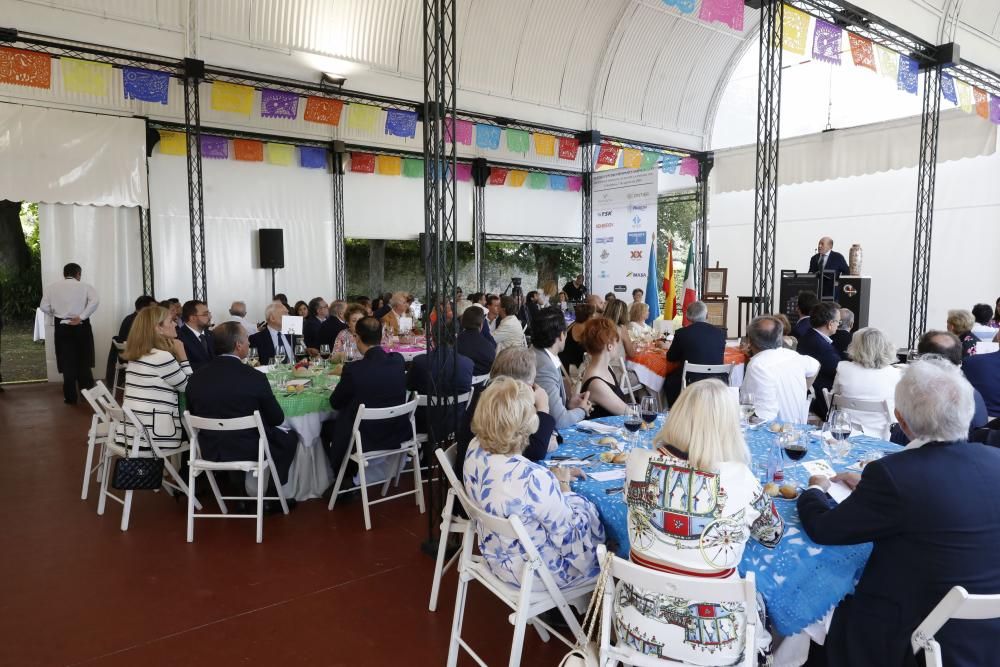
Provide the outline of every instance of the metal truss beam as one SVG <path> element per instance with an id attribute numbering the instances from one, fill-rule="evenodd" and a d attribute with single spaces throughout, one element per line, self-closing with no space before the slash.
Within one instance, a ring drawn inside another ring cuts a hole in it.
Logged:
<path id="1" fill-rule="evenodd" d="M 582 186 L 581 190 L 582 198 L 581 235 L 584 242 L 583 249 L 583 272 L 586 285 L 593 285 L 592 274 L 592 246 L 591 242 L 592 220 L 592 196 L 593 174 L 602 136 L 596 130 L 579 134 L 580 143 Z"/>
<path id="2" fill-rule="evenodd" d="M 142 281 L 142 293 L 145 295 L 155 296 L 154 291 L 155 281 L 151 232 L 151 226 L 150 213 L 148 208 L 139 207 L 139 226 L 141 259 Z"/>
<path id="3" fill-rule="evenodd" d="M 698 212 L 693 237 L 695 249 L 695 285 L 696 293 L 699 297 L 702 293 L 702 282 L 705 270 L 708 266 L 709 258 L 708 225 L 708 181 L 711 170 L 714 165 L 714 159 L 711 153 L 704 155 L 699 163 L 699 174 L 695 193 Z"/>
<path id="4" fill-rule="evenodd" d="M 511 243 L 530 243 L 546 245 L 581 245 L 586 243 L 586 239 L 581 237 L 538 236 L 533 235 L 486 234 L 483 239 L 488 243 L 500 242 Z"/>
<path id="5" fill-rule="evenodd" d="M 192 298 L 207 302 L 207 283 L 205 241 L 202 162 L 199 81 L 203 62 L 187 58 L 184 82 L 185 129 L 187 144 L 187 171 L 192 282 Z"/>
<path id="6" fill-rule="evenodd" d="M 476 291 L 483 291 L 485 283 L 485 269 L 484 264 L 485 242 L 485 193 L 490 171 L 485 159 L 479 158 L 474 161 L 472 170 L 473 192 L 472 212 L 474 255 L 474 271 L 476 278 Z"/>
<path id="7" fill-rule="evenodd" d="M 346 299 L 346 263 L 345 240 L 344 191 L 344 156 L 343 145 L 337 142 L 331 147 L 332 169 L 332 197 L 333 219 L 333 255 L 335 282 L 335 296 L 339 299 Z"/>

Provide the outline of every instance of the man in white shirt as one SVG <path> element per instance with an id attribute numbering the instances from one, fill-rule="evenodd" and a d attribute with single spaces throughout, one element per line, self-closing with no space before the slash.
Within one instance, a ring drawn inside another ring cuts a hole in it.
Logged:
<path id="1" fill-rule="evenodd" d="M 55 324 L 54 343 L 58 370 L 63 376 L 64 403 L 75 404 L 78 398 L 77 389 L 88 389 L 94 386 L 92 371 L 95 361 L 94 343 L 90 320 L 99 305 L 98 295 L 94 287 L 81 281 L 82 269 L 77 263 L 65 264 L 62 280 L 46 287 L 39 307 L 45 314 L 53 316 Z"/>
<path id="2" fill-rule="evenodd" d="M 497 348 L 497 353 L 504 349 L 511 347 L 526 347 L 526 342 L 522 324 L 516 315 L 518 307 L 515 299 L 508 295 L 504 295 L 499 298 L 497 325 L 493 333 Z"/>
<path id="3" fill-rule="evenodd" d="M 256 332 L 257 328 L 246 319 L 247 311 L 245 302 L 241 301 L 234 301 L 229 308 L 229 317 L 227 321 L 237 322 L 243 326 L 248 336 Z"/>
<path id="4" fill-rule="evenodd" d="M 740 393 L 744 398 L 752 396 L 756 417 L 767 420 L 775 419 L 800 424 L 806 423 L 808 416 L 807 392 L 819 372 L 820 363 L 813 358 L 782 347 L 783 327 L 779 321 L 768 315 L 756 317 L 750 324 L 748 331 L 752 356 L 748 364 Z"/>

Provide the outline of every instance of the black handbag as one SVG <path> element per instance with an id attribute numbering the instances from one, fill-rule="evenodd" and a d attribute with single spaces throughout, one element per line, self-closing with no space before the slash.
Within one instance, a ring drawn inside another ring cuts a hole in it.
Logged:
<path id="1" fill-rule="evenodd" d="M 119 490 L 154 490 L 161 487 L 163 480 L 164 461 L 159 458 L 119 458 L 116 462 L 113 475 L 112 488 Z"/>

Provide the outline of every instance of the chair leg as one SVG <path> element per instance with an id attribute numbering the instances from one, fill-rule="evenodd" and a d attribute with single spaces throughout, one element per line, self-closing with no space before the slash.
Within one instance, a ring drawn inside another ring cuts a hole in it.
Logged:
<path id="1" fill-rule="evenodd" d="M 275 486 L 279 501 L 281 505 L 284 514 L 288 514 L 289 510 L 282 486 L 274 462 L 269 458 L 267 461 L 267 468 L 275 481 Z"/>
<path id="2" fill-rule="evenodd" d="M 388 491 L 390 485 L 394 477 L 398 478 L 402 463 L 403 455 L 392 457 L 393 463 L 388 465 L 385 463 L 389 460 L 389 456 L 381 459 L 384 467 L 387 468 L 386 475 L 381 491 L 382 497 L 385 497 Z M 387 471 L 391 468 L 392 472 Z"/>
<path id="3" fill-rule="evenodd" d="M 218 505 L 223 514 L 228 514 L 228 508 L 217 484 L 217 482 L 214 476 L 214 472 L 210 470 L 206 470 L 205 473 Z M 195 478 L 190 475 L 189 488 L 194 489 Z M 191 498 L 195 494 L 188 494 Z M 191 468 L 189 463 L 189 465 L 189 471 Z"/>
<path id="4" fill-rule="evenodd" d="M 120 527 L 121 531 L 127 531 L 129 522 L 133 491 L 128 489 L 125 493 L 123 512 Z"/>
<path id="5" fill-rule="evenodd" d="M 528 610 L 530 606 L 530 601 L 531 585 L 526 582 L 522 587 L 520 593 L 517 608 L 514 615 L 514 631 L 509 662 L 509 667 L 519 667 L 523 650 L 523 646 L 528 619 Z M 533 572 L 529 575 L 533 577 Z"/>
<path id="6" fill-rule="evenodd" d="M 181 479 L 179 473 L 170 461 L 168 457 L 162 457 L 165 467 L 182 492 L 192 497 L 193 493 L 186 483 Z M 195 498 L 193 498 L 193 503 L 200 512 L 203 508 L 200 502 Z"/>
<path id="7" fill-rule="evenodd" d="M 414 448 L 413 453 L 413 464 L 415 491 L 416 500 L 421 514 L 425 513 L 425 507 L 422 482 L 422 474 L 419 459 L 419 451 Z"/>
<path id="8" fill-rule="evenodd" d="M 264 489 L 267 482 L 266 478 L 262 470 L 258 469 L 257 487 L 256 524 L 256 542 L 261 544 L 263 536 L 263 520 L 264 498 Z"/>
<path id="9" fill-rule="evenodd" d="M 446 667 L 456 667 L 458 660 L 460 646 L 459 642 L 460 640 L 465 608 L 468 585 L 469 581 L 466 575 L 460 571 L 458 583 L 448 655 Z"/>
<path id="10" fill-rule="evenodd" d="M 359 455 L 359 475 L 364 517 L 366 530 L 371 530 L 371 524 L 367 483 L 366 474 L 366 470 L 367 464 L 362 455 Z"/>
<path id="11" fill-rule="evenodd" d="M 90 479 L 92 472 L 92 465 L 96 441 L 96 436 L 93 431 L 96 425 L 92 425 L 92 430 L 88 437 L 88 446 L 84 470 L 81 494 L 81 499 L 86 500 L 88 495 Z"/>
<path id="12" fill-rule="evenodd" d="M 193 542 L 194 536 L 194 506 L 193 502 L 194 494 L 190 492 L 187 496 L 187 533 L 186 538 L 189 543 Z M 194 488 L 195 482 L 195 473 L 194 466 L 189 464 L 189 488 Z M 207 472 L 213 491 L 216 491 L 214 481 L 211 477 L 211 472 Z"/>
<path id="13" fill-rule="evenodd" d="M 350 460 L 350 456 L 345 456 L 340 466 L 328 506 L 328 510 L 332 510 L 335 506 L 341 486 L 348 464 Z"/>
<path id="14" fill-rule="evenodd" d="M 442 515 L 442 521 L 440 526 L 438 552 L 437 554 L 428 609 L 432 612 L 436 611 L 441 579 L 444 573 L 447 544 L 449 535 L 454 498 L 454 494 L 449 489 Z"/>
<path id="15" fill-rule="evenodd" d="M 98 515 L 103 515 L 106 507 L 106 499 L 108 492 L 107 488 L 108 484 L 108 479 L 111 467 L 111 459 L 113 455 L 110 449 L 106 447 L 103 453 L 102 460 L 102 466 L 100 478 L 100 487 L 98 507 L 97 511 Z"/>

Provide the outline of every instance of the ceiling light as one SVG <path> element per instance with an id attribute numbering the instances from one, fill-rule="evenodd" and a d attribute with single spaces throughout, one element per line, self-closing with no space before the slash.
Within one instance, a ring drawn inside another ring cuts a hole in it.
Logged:
<path id="1" fill-rule="evenodd" d="M 346 77 L 341 75 L 327 72 L 323 72 L 320 81 L 320 85 L 326 87 L 331 87 L 342 88 L 346 81 Z"/>

